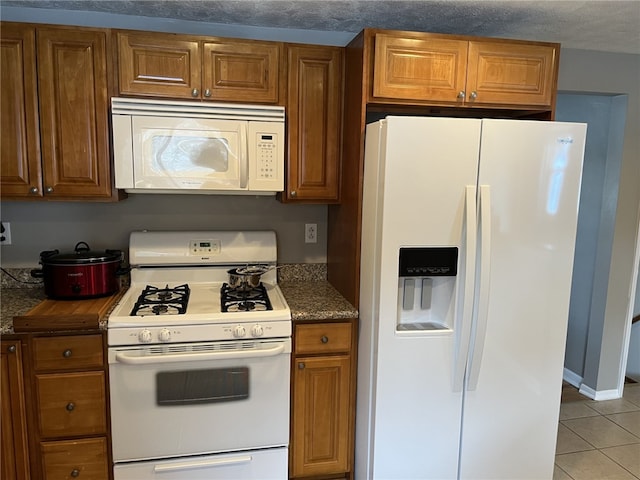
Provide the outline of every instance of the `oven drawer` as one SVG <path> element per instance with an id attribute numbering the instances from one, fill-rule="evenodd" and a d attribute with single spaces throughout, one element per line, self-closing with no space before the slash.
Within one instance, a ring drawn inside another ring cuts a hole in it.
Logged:
<path id="1" fill-rule="evenodd" d="M 176 459 L 139 462 L 134 464 L 116 465 L 114 469 L 114 480 L 149 480 L 153 479 L 170 480 L 227 480 L 232 479 L 255 480 L 282 480 L 288 478 L 287 468 L 288 452 L 286 447 L 270 449 L 257 450 L 215 455 L 206 455 L 194 457 L 184 457 Z"/>
<path id="2" fill-rule="evenodd" d="M 78 335 L 76 336 L 38 337 L 33 338 L 34 366 L 36 371 L 45 371 L 77 369 L 102 368 L 104 364 L 102 339 L 102 335 Z"/>
<path id="3" fill-rule="evenodd" d="M 107 459 L 107 443 L 105 437 L 87 439 L 63 441 L 41 442 L 41 450 L 44 468 L 45 480 L 52 480 L 76 478 L 83 479 L 109 479 L 109 467 Z"/>
<path id="4" fill-rule="evenodd" d="M 40 431 L 42 437 L 47 438 L 102 434 L 106 433 L 106 408 L 105 375 L 103 371 L 36 375 L 36 382 Z"/>
<path id="5" fill-rule="evenodd" d="M 319 323 L 317 324 L 300 324 L 295 326 L 295 354 L 320 354 L 349 352 L 351 348 L 351 323 Z"/>

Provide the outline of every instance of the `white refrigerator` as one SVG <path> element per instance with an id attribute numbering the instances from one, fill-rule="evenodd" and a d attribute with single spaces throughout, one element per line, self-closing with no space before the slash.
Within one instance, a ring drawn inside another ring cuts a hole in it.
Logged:
<path id="1" fill-rule="evenodd" d="M 586 124 L 511 120 L 390 116 L 367 126 L 366 135 L 362 224 L 360 318 L 356 434 L 356 478 L 384 480 L 437 479 L 538 479 L 552 479 L 560 399 Z"/>

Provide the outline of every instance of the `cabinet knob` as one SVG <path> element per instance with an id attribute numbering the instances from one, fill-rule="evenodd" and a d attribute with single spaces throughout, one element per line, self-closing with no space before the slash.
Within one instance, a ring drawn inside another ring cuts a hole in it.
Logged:
<path id="1" fill-rule="evenodd" d="M 328 337 L 323 335 L 321 338 L 321 342 L 325 344 L 328 343 L 329 340 Z"/>
<path id="2" fill-rule="evenodd" d="M 66 358 L 70 358 L 72 355 L 72 350 L 70 349 L 68 349 L 64 351 L 62 355 Z"/>
<path id="3" fill-rule="evenodd" d="M 293 192 L 292 190 L 290 194 L 291 196 L 292 197 L 296 197 L 297 195 L 297 193 L 294 189 Z"/>
<path id="4" fill-rule="evenodd" d="M 54 190 L 53 187 L 49 186 L 47 188 L 46 186 L 45 192 L 48 193 L 53 193 Z"/>
<path id="5" fill-rule="evenodd" d="M 478 96 L 476 91 L 473 91 L 470 95 L 470 99 L 473 100 L 475 100 L 477 97 Z"/>
<path id="6" fill-rule="evenodd" d="M 211 91 L 210 89 L 206 89 L 204 93 L 204 96 L 207 97 L 211 97 Z"/>
<path id="7" fill-rule="evenodd" d="M 30 194 L 37 194 L 39 190 L 37 187 L 34 186 L 30 188 L 29 191 Z"/>
<path id="8" fill-rule="evenodd" d="M 303 362 L 299 362 L 298 365 L 298 369 L 302 370 L 303 369 L 305 368 L 305 363 Z"/>
<path id="9" fill-rule="evenodd" d="M 464 99 L 466 95 L 466 92 L 464 91 L 460 91 L 457 96 L 457 98 L 462 99 Z"/>
<path id="10" fill-rule="evenodd" d="M 15 353 L 16 351 L 16 346 L 14 345 L 10 345 L 8 348 L 8 352 L 11 353 Z"/>
<path id="11" fill-rule="evenodd" d="M 70 476 L 76 478 L 74 477 L 78 477 L 80 474 L 80 473 L 79 469 L 75 468 L 70 472 Z"/>
<path id="12" fill-rule="evenodd" d="M 74 411 L 75 407 L 75 404 L 73 402 L 69 402 L 66 406 L 66 410 L 70 412 Z"/>
<path id="13" fill-rule="evenodd" d="M 191 93 L 192 95 L 192 97 L 197 97 L 199 96 L 199 92 L 198 89 L 193 89 Z"/>

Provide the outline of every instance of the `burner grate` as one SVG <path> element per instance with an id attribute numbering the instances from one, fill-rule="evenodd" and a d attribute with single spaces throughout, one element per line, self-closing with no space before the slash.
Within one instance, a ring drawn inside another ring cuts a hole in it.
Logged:
<path id="1" fill-rule="evenodd" d="M 169 315 L 182 314 L 186 313 L 190 292 L 189 284 L 185 284 L 170 288 L 168 285 L 164 288 L 147 285 L 143 290 L 136 301 L 131 313 L 132 316 L 161 315 Z"/>
<path id="2" fill-rule="evenodd" d="M 221 308 L 222 312 L 237 312 L 260 311 L 272 310 L 273 308 L 269 299 L 265 286 L 261 283 L 256 287 L 246 291 L 235 289 L 224 283 L 221 289 Z"/>

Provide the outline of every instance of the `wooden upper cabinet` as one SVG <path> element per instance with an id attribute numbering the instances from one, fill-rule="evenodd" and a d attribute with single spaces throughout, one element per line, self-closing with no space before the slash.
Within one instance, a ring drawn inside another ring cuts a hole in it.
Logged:
<path id="1" fill-rule="evenodd" d="M 555 97 L 556 82 L 558 70 L 558 44 L 512 40 L 474 39 L 446 35 L 408 32 L 376 33 L 374 37 L 371 101 L 386 103 L 398 100 L 402 103 L 408 103 L 471 107 L 507 107 L 552 108 Z"/>
<path id="2" fill-rule="evenodd" d="M 0 129 L 2 133 L 2 147 L 0 151 L 0 174 L 2 181 L 1 189 L 3 196 L 28 196 L 32 190 L 41 191 L 40 151 L 36 63 L 35 28 L 12 24 L 3 24 L 0 30 L 0 53 L 1 57 L 0 80 L 2 87 L 0 91 Z"/>
<path id="3" fill-rule="evenodd" d="M 110 147 L 108 119 L 109 113 L 107 79 L 107 60 L 106 31 L 91 31 L 42 28 L 37 33 L 39 95 L 40 101 L 40 125 L 43 171 L 45 195 L 52 197 L 84 196 L 110 197 L 112 192 L 111 186 Z"/>
<path id="4" fill-rule="evenodd" d="M 288 135 L 287 178 L 286 190 L 283 195 L 283 201 L 313 202 L 330 203 L 339 201 L 340 193 L 339 185 L 341 162 L 342 90 L 343 80 L 343 50 L 338 47 L 287 45 L 287 102 L 286 106 Z"/>
<path id="5" fill-rule="evenodd" d="M 273 103 L 278 103 L 279 68 L 281 52 L 281 45 L 277 43 L 263 42 L 244 42 L 232 40 L 204 41 L 203 82 L 203 94 L 205 98 L 218 101 L 233 100 L 250 102 Z"/>
<path id="6" fill-rule="evenodd" d="M 491 41 L 476 42 L 470 41 L 467 73 L 467 100 L 479 104 L 539 105 L 550 106 L 555 96 L 557 72 L 558 50 L 549 45 L 514 43 Z"/>
<path id="7" fill-rule="evenodd" d="M 456 40 L 440 39 L 425 40 L 418 38 L 407 38 L 384 34 L 377 34 L 375 39 L 373 96 L 382 98 L 428 100 L 451 102 L 457 101 L 458 95 L 465 89 L 466 69 L 468 47 L 467 43 Z"/>
<path id="8" fill-rule="evenodd" d="M 279 72 L 282 44 L 275 42 L 264 42 L 249 40 L 222 39 L 163 33 L 133 32 L 117 32 L 119 93 L 123 95 L 150 96 L 180 99 L 200 99 L 216 101 L 229 101 L 276 104 L 279 99 Z"/>
<path id="9" fill-rule="evenodd" d="M 201 72 L 201 54 L 197 39 L 169 34 L 141 33 L 127 33 L 117 32 L 119 89 L 121 94 L 158 96 L 191 98 L 200 96 Z"/>
<path id="10" fill-rule="evenodd" d="M 0 32 L 2 39 L 2 87 L 1 91 L 2 119 L 2 157 L 1 178 L 3 198 L 42 198 L 60 200 L 113 200 L 108 119 L 107 30 L 63 27 L 48 27 L 25 24 L 3 23 Z"/>

